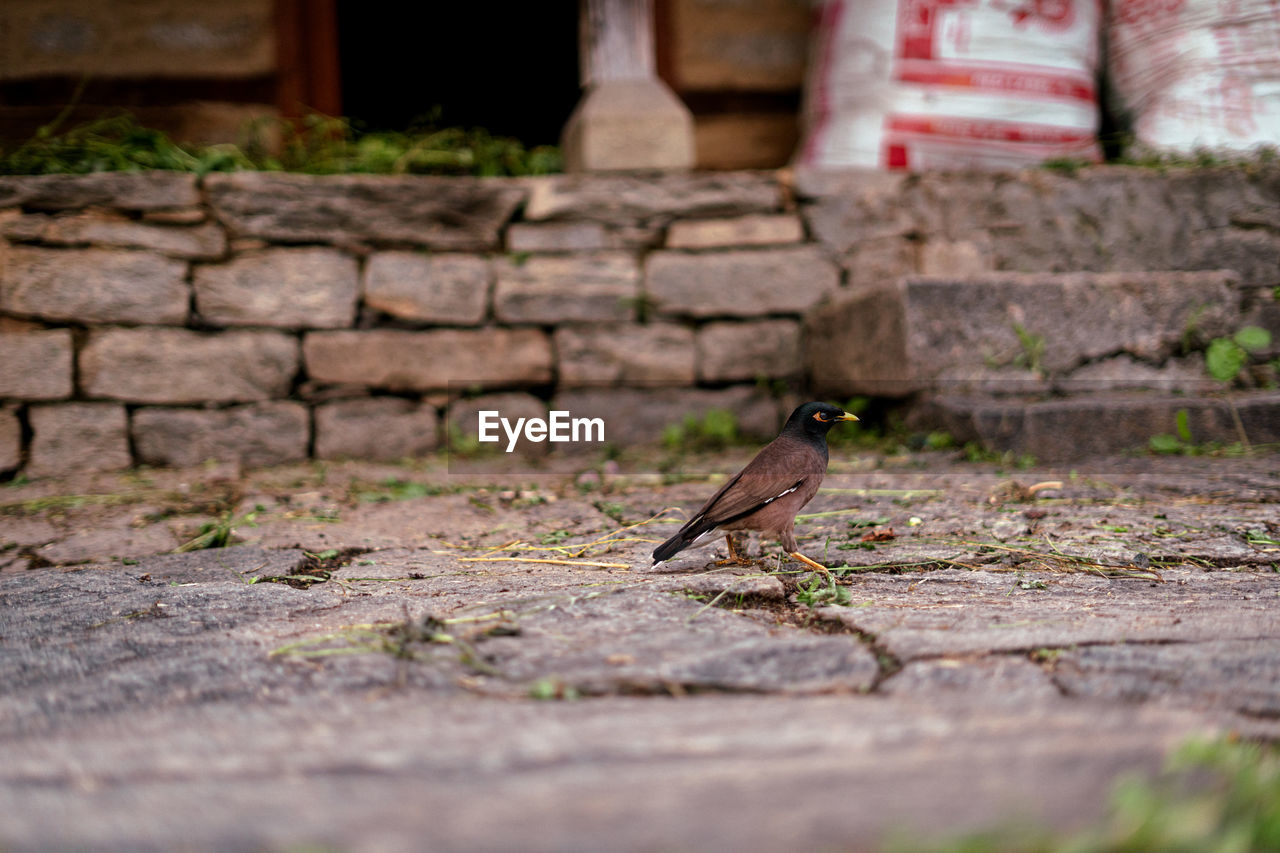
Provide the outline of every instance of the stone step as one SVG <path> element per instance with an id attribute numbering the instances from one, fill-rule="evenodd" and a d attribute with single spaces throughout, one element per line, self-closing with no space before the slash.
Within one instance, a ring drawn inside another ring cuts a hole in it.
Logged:
<path id="1" fill-rule="evenodd" d="M 1055 463 L 1149 449 L 1153 435 L 1178 435 L 1179 411 L 1185 411 L 1191 446 L 1242 442 L 1242 434 L 1250 445 L 1280 444 L 1280 392 L 1274 391 L 1193 396 L 1156 393 L 1104 394 L 1039 400 L 939 394 L 926 397 L 911 411 L 910 424 L 915 429 L 944 429 L 960 442 L 975 441 L 987 450 L 1033 456 L 1040 463 Z"/>
<path id="2" fill-rule="evenodd" d="M 829 396 L 862 395 L 900 397 L 923 391 L 1023 394 L 1076 387 L 1206 390 L 1207 377 L 1197 352 L 1214 337 L 1231 334 L 1247 323 L 1237 274 L 1224 271 L 1071 273 L 993 273 L 970 277 L 910 276 L 886 287 L 843 294 L 812 311 L 806 321 L 806 370 L 816 392 Z"/>

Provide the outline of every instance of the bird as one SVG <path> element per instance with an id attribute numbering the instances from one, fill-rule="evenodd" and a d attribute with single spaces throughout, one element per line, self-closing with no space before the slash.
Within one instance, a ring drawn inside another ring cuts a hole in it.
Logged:
<path id="1" fill-rule="evenodd" d="M 837 423 L 858 420 L 856 416 L 828 403 L 812 401 L 801 405 L 792 412 L 778 436 L 758 452 L 754 458 L 708 499 L 677 533 L 653 551 L 654 567 L 687 548 L 701 544 L 717 533 L 725 533 L 731 562 L 746 562 L 739 557 L 730 532 L 740 530 L 756 530 L 777 538 L 790 557 L 812 568 L 829 574 L 826 567 L 800 553 L 793 531 L 796 514 L 815 496 L 825 475 L 829 456 L 826 435 Z"/>

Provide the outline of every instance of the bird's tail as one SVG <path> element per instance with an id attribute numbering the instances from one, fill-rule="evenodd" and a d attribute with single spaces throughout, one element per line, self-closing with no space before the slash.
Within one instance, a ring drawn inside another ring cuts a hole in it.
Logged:
<path id="1" fill-rule="evenodd" d="M 655 564 L 669 559 L 679 552 L 687 547 L 692 542 L 692 538 L 687 536 L 685 531 L 680 531 L 669 539 L 657 547 L 653 552 L 653 560 Z"/>
<path id="2" fill-rule="evenodd" d="M 681 551 L 694 545 L 699 544 L 715 532 L 715 526 L 707 527 L 699 524 L 685 526 L 653 551 L 653 561 L 655 565 L 673 557 Z"/>

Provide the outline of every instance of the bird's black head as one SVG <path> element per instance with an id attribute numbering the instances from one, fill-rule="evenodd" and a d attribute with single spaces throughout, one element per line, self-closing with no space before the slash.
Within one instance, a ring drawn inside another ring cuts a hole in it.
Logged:
<path id="1" fill-rule="evenodd" d="M 811 436 L 824 437 L 833 426 L 843 421 L 858 421 L 857 417 L 836 406 L 821 402 L 815 401 L 804 403 L 793 411 L 783 428 L 783 432 Z"/>

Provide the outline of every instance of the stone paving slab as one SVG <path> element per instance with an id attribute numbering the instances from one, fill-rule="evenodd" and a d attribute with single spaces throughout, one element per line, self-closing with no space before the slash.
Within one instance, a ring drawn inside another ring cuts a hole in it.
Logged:
<path id="1" fill-rule="evenodd" d="M 1226 731 L 1280 738 L 1280 537 L 1275 510 L 1280 488 L 1276 457 L 1108 460 L 1077 470 L 1008 471 L 932 453 L 890 460 L 833 452 L 833 474 L 797 526 L 804 550 L 836 568 L 846 605 L 805 606 L 815 582 L 770 555 L 750 566 L 717 565 L 718 546 L 652 568 L 647 555 L 718 482 L 716 477 L 666 485 L 653 476 L 462 476 L 426 466 L 302 465 L 256 472 L 189 468 L 6 486 L 0 512 L 0 754 L 0 845 L 10 850 L 296 849 L 309 844 L 343 850 L 874 849 L 888 838 L 943 837 L 1017 819 L 1070 830 L 1095 820 L 1122 774 L 1151 773 L 1190 735 Z M 209 522 L 228 526 L 232 547 L 168 554 Z M 730 471 L 741 461 L 731 452 L 710 467 Z"/>

